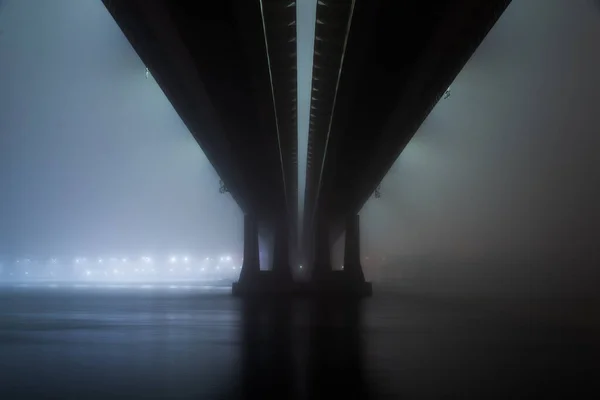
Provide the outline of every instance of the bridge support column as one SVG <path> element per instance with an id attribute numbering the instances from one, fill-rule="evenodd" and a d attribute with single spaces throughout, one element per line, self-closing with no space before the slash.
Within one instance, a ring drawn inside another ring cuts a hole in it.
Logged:
<path id="1" fill-rule="evenodd" d="M 361 263 L 360 254 L 360 236 L 359 215 L 353 215 L 348 217 L 346 221 L 345 246 L 344 253 L 344 272 L 351 281 L 363 283 L 365 279 Z"/>
<path id="2" fill-rule="evenodd" d="M 344 271 L 333 271 L 331 260 L 331 246 L 329 232 L 329 226 L 324 222 L 319 223 L 315 236 L 315 255 L 310 285 L 310 291 L 320 296 L 339 296 L 353 298 L 358 298 L 372 295 L 372 288 L 371 283 L 365 281 L 360 261 L 360 246 L 359 219 L 358 215 L 353 215 L 346 220 L 346 232 L 344 262 Z"/>
<path id="3" fill-rule="evenodd" d="M 258 227 L 256 219 L 252 216 L 246 214 L 244 217 L 244 258 L 239 279 L 239 283 L 244 285 L 251 284 L 257 280 L 260 274 L 259 246 L 258 239 Z"/>
<path id="4" fill-rule="evenodd" d="M 274 240 L 273 259 L 272 268 L 273 280 L 278 283 L 287 285 L 291 284 L 293 280 L 292 273 L 290 266 L 289 241 L 287 226 L 285 223 L 280 223 L 277 227 L 274 233 Z"/>
<path id="5" fill-rule="evenodd" d="M 269 295 L 285 295 L 293 293 L 294 288 L 289 261 L 289 247 L 287 227 L 284 223 L 275 229 L 273 252 L 273 266 L 271 271 L 260 271 L 260 264 L 258 234 L 258 228 L 256 219 L 250 216 L 246 215 L 244 219 L 244 258 L 240 275 L 238 282 L 233 283 L 232 288 L 233 294 L 237 296 L 246 296 L 251 297 Z"/>
<path id="6" fill-rule="evenodd" d="M 311 281 L 316 282 L 327 280 L 332 272 L 331 255 L 331 246 L 329 234 L 329 227 L 326 221 L 320 221 L 316 229 L 315 235 L 313 268 L 311 275 Z"/>

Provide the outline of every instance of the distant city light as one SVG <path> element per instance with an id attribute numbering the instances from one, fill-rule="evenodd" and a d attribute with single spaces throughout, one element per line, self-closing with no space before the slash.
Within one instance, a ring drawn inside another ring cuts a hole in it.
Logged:
<path id="1" fill-rule="evenodd" d="M 212 257 L 207 256 L 197 257 L 193 254 L 187 253 L 159 255 L 154 259 L 147 255 L 133 255 L 125 253 L 117 257 L 86 257 L 80 256 L 73 258 L 34 258 L 16 257 L 11 260 L 11 264 L 15 270 L 11 272 L 6 270 L 7 262 L 0 266 L 0 276 L 31 279 L 35 277 L 56 279 L 56 277 L 68 277 L 69 272 L 68 268 L 63 272 L 54 264 L 71 263 L 75 269 L 70 273 L 83 281 L 110 277 L 114 280 L 136 278 L 140 279 L 163 276 L 180 277 L 203 279 L 209 276 L 234 275 L 233 271 L 242 270 L 243 259 L 232 253 L 225 253 L 220 256 Z M 40 266 L 46 268 L 39 271 L 34 268 Z M 165 262 L 165 268 L 159 268 Z M 158 268 L 150 268 L 158 265 Z"/>
<path id="2" fill-rule="evenodd" d="M 299 268 L 302 269 L 304 267 L 301 265 L 299 265 Z"/>

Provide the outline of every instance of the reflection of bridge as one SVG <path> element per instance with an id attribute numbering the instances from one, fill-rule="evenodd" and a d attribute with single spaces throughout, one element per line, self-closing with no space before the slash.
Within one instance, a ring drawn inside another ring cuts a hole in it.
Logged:
<path id="1" fill-rule="evenodd" d="M 105 4 L 200 145 L 245 214 L 244 263 L 237 288 L 239 292 L 294 287 L 291 264 L 312 264 L 311 287 L 319 289 L 341 288 L 369 292 L 360 264 L 358 212 L 417 129 L 508 4 L 510 0 L 453 0 L 441 4 L 419 1 L 317 0 L 309 126 L 305 202 L 302 220 L 298 221 L 297 188 L 297 123 L 296 2 L 274 0 L 254 1 L 230 0 L 208 3 L 199 8 L 186 2 L 127 0 L 104 0 Z M 258 231 L 274 236 L 273 270 L 267 273 L 260 271 L 258 256 Z M 330 258 L 331 240 L 337 238 L 346 230 L 344 270 L 333 273 Z M 301 238 L 296 235 L 298 222 L 303 226 Z"/>

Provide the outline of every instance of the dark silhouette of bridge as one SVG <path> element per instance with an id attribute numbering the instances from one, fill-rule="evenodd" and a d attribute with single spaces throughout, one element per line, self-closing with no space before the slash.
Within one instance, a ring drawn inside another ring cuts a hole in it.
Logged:
<path id="1" fill-rule="evenodd" d="M 510 0 L 454 0 L 445 2 L 380 0 L 317 0 L 304 211 L 302 221 L 298 221 L 297 76 L 296 1 L 286 0 L 227 0 L 206 3 L 130 0 L 103 0 L 107 8 L 175 108 L 245 214 L 243 266 L 238 283 L 234 284 L 234 294 L 281 293 L 339 293 L 369 296 L 372 287 L 365 280 L 360 261 L 360 222 L 357 214 L 447 88 L 508 5 Z M 259 269 L 258 234 L 273 237 L 273 267 L 269 272 Z M 332 271 L 331 244 L 345 231 L 344 270 Z M 293 277 L 298 264 L 310 266 L 310 279 L 304 283 Z M 304 228 L 298 238 L 299 223 Z"/>

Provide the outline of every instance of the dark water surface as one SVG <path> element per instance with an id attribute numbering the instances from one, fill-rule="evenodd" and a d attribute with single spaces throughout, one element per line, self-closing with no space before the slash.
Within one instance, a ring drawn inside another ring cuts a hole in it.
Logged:
<path id="1" fill-rule="evenodd" d="M 245 302 L 231 297 L 226 289 L 184 286 L 136 287 L 0 287 L 0 399 L 39 398 L 92 399 L 138 398 L 265 399 L 458 398 L 532 398 L 540 394 L 573 398 L 600 398 L 596 391 L 600 372 L 599 331 L 591 324 L 566 322 L 547 313 L 542 317 L 529 302 L 511 305 L 501 300 L 484 304 L 474 301 L 413 296 L 377 289 L 374 298 L 359 302 L 283 300 Z"/>

